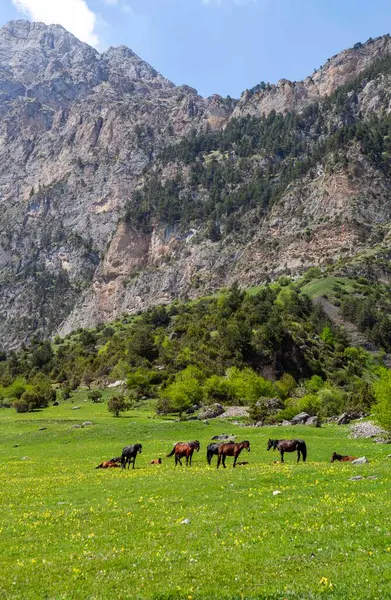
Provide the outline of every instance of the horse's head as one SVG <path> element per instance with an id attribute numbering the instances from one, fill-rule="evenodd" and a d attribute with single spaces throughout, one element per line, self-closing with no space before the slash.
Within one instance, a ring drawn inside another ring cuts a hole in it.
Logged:
<path id="1" fill-rule="evenodd" d="M 276 446 L 275 444 L 275 440 L 273 440 L 269 438 L 268 443 L 267 450 L 269 451 L 272 447 L 274 450 Z"/>
<path id="2" fill-rule="evenodd" d="M 330 463 L 331 462 L 333 462 L 338 459 L 338 456 L 336 452 L 334 452 L 331 457 Z"/>
<path id="3" fill-rule="evenodd" d="M 198 453 L 200 449 L 200 444 L 198 440 L 197 440 L 193 442 L 194 448 Z"/>
<path id="4" fill-rule="evenodd" d="M 249 453 L 250 449 L 250 442 L 246 440 L 242 442 L 243 449 L 244 448 L 246 448 Z"/>
<path id="5" fill-rule="evenodd" d="M 142 444 L 137 444 L 135 445 L 136 453 L 142 453 Z"/>

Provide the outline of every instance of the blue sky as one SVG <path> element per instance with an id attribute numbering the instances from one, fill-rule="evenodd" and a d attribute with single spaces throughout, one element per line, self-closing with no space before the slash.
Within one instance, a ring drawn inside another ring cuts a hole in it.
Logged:
<path id="1" fill-rule="evenodd" d="M 275 82 L 282 77 L 293 80 L 301 79 L 323 64 L 327 58 L 358 41 L 363 41 L 391 31 L 391 0 L 291 0 L 0 0 L 0 25 L 14 18 L 30 18 L 47 22 L 59 22 L 78 36 L 102 50 L 111 45 L 126 44 L 164 75 L 177 84 L 185 83 L 194 87 L 204 96 L 216 93 L 238 97 L 243 90 L 253 86 L 261 80 Z"/>

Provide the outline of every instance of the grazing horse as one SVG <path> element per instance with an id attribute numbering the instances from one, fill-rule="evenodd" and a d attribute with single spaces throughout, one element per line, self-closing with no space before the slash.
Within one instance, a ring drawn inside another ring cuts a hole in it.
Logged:
<path id="1" fill-rule="evenodd" d="M 330 463 L 331 462 L 337 461 L 342 462 L 350 462 L 357 459 L 358 458 L 354 456 L 344 455 L 340 455 L 335 452 L 332 455 Z"/>
<path id="2" fill-rule="evenodd" d="M 121 462 L 122 468 L 125 469 L 128 463 L 128 470 L 131 462 L 133 465 L 133 470 L 135 467 L 135 462 L 137 454 L 142 452 L 142 444 L 133 444 L 135 445 L 127 446 L 122 450 Z"/>
<path id="3" fill-rule="evenodd" d="M 153 459 L 150 464 L 162 464 L 162 462 L 161 458 L 157 458 L 159 459 Z"/>
<path id="4" fill-rule="evenodd" d="M 105 461 L 96 467 L 94 468 L 98 469 L 100 468 L 102 469 L 115 468 L 119 468 L 120 466 L 118 463 L 111 460 L 109 461 Z"/>
<path id="5" fill-rule="evenodd" d="M 221 461 L 224 468 L 226 468 L 225 461 L 227 456 L 234 456 L 234 460 L 233 467 L 235 467 L 239 455 L 245 447 L 249 453 L 250 449 L 250 442 L 246 440 L 239 443 L 223 443 L 219 445 L 218 451 L 218 455 L 217 468 L 219 468 Z"/>
<path id="6" fill-rule="evenodd" d="M 198 452 L 200 449 L 200 445 L 199 441 L 195 440 L 196 441 L 186 442 L 187 443 L 180 442 L 176 444 L 171 452 L 166 456 L 169 457 L 175 455 L 175 467 L 179 463 L 181 467 L 182 465 L 180 458 L 186 457 L 186 464 L 187 466 L 192 463 L 192 457 L 195 450 Z"/>
<path id="7" fill-rule="evenodd" d="M 274 449 L 272 450 L 278 449 L 281 455 L 281 462 L 284 463 L 284 453 L 297 451 L 297 462 L 299 462 L 301 454 L 303 462 L 307 461 L 306 460 L 307 454 L 307 449 L 304 440 L 299 439 L 291 440 L 276 440 L 268 439 L 268 445 L 267 450 Z"/>
<path id="8" fill-rule="evenodd" d="M 216 443 L 212 443 L 207 446 L 207 461 L 210 466 L 213 455 L 218 455 L 218 452 L 220 444 Z"/>

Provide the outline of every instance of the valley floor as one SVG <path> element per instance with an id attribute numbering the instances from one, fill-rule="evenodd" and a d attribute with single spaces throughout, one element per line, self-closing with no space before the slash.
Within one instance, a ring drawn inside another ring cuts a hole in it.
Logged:
<path id="1" fill-rule="evenodd" d="M 0 598 L 27 600 L 111 599 L 174 600 L 298 599 L 331 598 L 347 600 L 383 600 L 391 597 L 391 521 L 389 445 L 378 445 L 369 440 L 350 440 L 346 427 L 240 428 L 221 420 L 179 423 L 154 417 L 151 409 L 130 412 L 118 419 L 108 414 L 106 405 L 84 402 L 82 394 L 75 394 L 74 399 L 36 413 L 18 415 L 11 409 L 0 410 L 0 523 L 1 543 Z M 251 453 L 240 456 L 250 464 L 235 469 L 217 470 L 215 460 L 211 468 L 206 463 L 206 446 L 217 433 L 232 433 L 251 442 Z M 286 465 L 275 464 L 279 455 L 266 451 L 268 437 L 304 437 L 308 447 L 308 463 L 296 465 L 296 455 L 286 455 Z M 98 463 L 121 453 L 124 444 L 141 442 L 144 450 L 137 460 L 135 470 L 93 470 Z M 191 468 L 174 468 L 173 459 L 165 458 L 175 441 L 199 439 L 202 447 Z M 368 456 L 370 463 L 361 467 L 329 462 L 332 452 Z M 90 419 L 94 425 L 79 429 L 71 427 Z M 378 478 L 349 481 L 354 474 Z M 163 465 L 150 465 L 151 459 L 162 457 Z M 80 410 L 71 410 L 79 402 Z"/>

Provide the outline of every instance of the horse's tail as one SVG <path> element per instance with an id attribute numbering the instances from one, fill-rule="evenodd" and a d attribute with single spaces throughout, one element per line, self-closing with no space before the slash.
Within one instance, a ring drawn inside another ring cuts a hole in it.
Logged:
<path id="1" fill-rule="evenodd" d="M 166 456 L 169 457 L 170 457 L 174 455 L 175 453 L 175 445 L 171 452 Z"/>
<path id="2" fill-rule="evenodd" d="M 302 454 L 303 463 L 304 462 L 306 461 L 307 453 L 307 449 L 306 444 L 304 440 L 299 440 L 299 448 Z"/>

